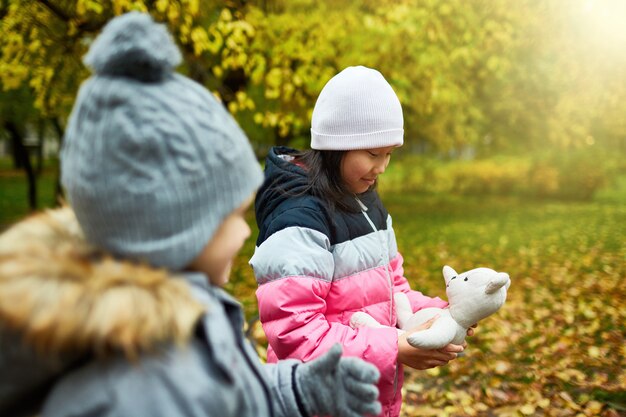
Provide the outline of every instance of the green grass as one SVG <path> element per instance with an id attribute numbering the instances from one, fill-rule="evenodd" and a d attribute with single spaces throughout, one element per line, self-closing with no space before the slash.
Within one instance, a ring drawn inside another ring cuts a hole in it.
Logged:
<path id="1" fill-rule="evenodd" d="M 433 404 L 449 410 L 449 415 L 469 415 L 471 410 L 479 415 L 521 415 L 534 408 L 537 415 L 555 415 L 557 409 L 570 409 L 574 414 L 593 415 L 599 410 L 615 412 L 626 410 L 623 395 L 626 385 L 623 357 L 626 334 L 626 285 L 623 278 L 626 273 L 626 183 L 621 179 L 615 189 L 601 191 L 593 201 L 581 202 L 493 197 L 443 197 L 412 195 L 387 195 L 383 197 L 393 218 L 399 248 L 405 256 L 405 274 L 414 287 L 430 295 L 445 296 L 441 267 L 446 263 L 460 271 L 483 265 L 511 273 L 512 285 L 506 305 L 498 314 L 480 324 L 476 337 L 470 339 L 467 356 L 454 362 L 439 372 L 407 372 L 408 389 L 404 416 L 424 415 Z M 472 399 L 471 406 L 464 394 L 470 392 Z"/>
<path id="2" fill-rule="evenodd" d="M 465 197 L 401 194 L 385 194 L 383 199 L 393 218 L 399 248 L 405 258 L 405 274 L 414 288 L 432 296 L 446 297 L 441 268 L 445 263 L 460 271 L 482 266 L 510 272 L 512 284 L 507 303 L 502 310 L 479 325 L 476 336 L 470 339 L 467 355 L 446 367 L 426 372 L 407 370 L 404 416 L 431 415 L 433 405 L 438 410 L 446 409 L 450 416 L 481 415 L 523 415 L 531 410 L 538 415 L 558 415 L 558 410 L 569 409 L 573 414 L 596 415 L 599 411 L 610 413 L 624 411 L 623 393 L 626 388 L 626 376 L 623 365 L 626 315 L 626 282 L 626 189 L 618 187 L 611 190 L 603 190 L 594 201 L 533 200 L 511 197 Z M 255 249 L 252 239 L 246 245 L 236 262 L 228 289 L 242 301 L 249 317 L 256 315 L 255 282 L 247 262 Z"/>
<path id="3" fill-rule="evenodd" d="M 29 213 L 28 194 L 28 185 L 26 174 L 21 170 L 13 170 L 8 159 L 2 157 L 0 160 L 0 230 L 3 230 L 12 223 Z M 42 209 L 47 207 L 51 207 L 55 205 L 54 194 L 54 185 L 56 180 L 57 170 L 55 160 L 48 160 L 44 165 L 43 172 L 37 177 L 37 201 L 38 209 Z"/>

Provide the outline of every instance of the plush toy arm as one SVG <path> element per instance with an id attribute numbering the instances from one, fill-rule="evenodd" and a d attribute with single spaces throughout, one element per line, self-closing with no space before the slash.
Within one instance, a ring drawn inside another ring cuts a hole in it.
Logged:
<path id="1" fill-rule="evenodd" d="M 398 328 L 403 329 L 413 313 L 409 299 L 407 295 L 402 292 L 397 292 L 394 296 L 398 324 Z"/>
<path id="2" fill-rule="evenodd" d="M 372 316 L 364 312 L 356 312 L 351 316 L 350 321 L 350 326 L 355 329 L 363 327 L 379 328 L 383 326 L 376 321 Z"/>
<path id="3" fill-rule="evenodd" d="M 443 316 L 436 320 L 430 328 L 425 330 L 415 332 L 408 336 L 407 340 L 411 346 L 423 349 L 440 349 L 447 345 L 454 339 L 458 325 L 450 316 Z"/>
<path id="4" fill-rule="evenodd" d="M 364 312 L 356 312 L 351 316 L 350 321 L 350 326 L 355 329 L 366 327 L 376 328 L 387 327 L 380 324 L 371 316 Z M 405 330 L 397 329 L 398 333 L 398 337 L 399 336 L 406 332 L 403 331 Z"/>

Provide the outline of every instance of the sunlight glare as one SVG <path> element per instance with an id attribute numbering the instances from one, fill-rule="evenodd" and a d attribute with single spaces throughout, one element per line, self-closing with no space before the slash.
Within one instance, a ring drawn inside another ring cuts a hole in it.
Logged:
<path id="1" fill-rule="evenodd" d="M 582 29 L 590 42 L 595 46 L 612 50 L 621 54 L 626 54 L 626 0 L 585 0 L 582 9 L 583 19 L 581 19 Z"/>

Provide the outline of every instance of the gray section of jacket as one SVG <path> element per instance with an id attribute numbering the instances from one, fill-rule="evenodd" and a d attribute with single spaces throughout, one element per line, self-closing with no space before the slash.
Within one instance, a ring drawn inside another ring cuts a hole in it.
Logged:
<path id="1" fill-rule="evenodd" d="M 133 363 L 119 356 L 103 361 L 91 362 L 63 376 L 55 385 L 45 402 L 42 417 L 97 416 L 152 416 L 175 417 L 181 416 L 224 417 L 300 416 L 292 384 L 292 372 L 298 361 L 285 361 L 271 365 L 262 365 L 254 350 L 242 335 L 243 316 L 240 304 L 224 291 L 209 285 L 205 276 L 200 274 L 188 274 L 185 278 L 191 285 L 194 296 L 208 307 L 200 325 L 198 335 L 185 347 L 168 346 L 149 356 L 143 356 Z"/>

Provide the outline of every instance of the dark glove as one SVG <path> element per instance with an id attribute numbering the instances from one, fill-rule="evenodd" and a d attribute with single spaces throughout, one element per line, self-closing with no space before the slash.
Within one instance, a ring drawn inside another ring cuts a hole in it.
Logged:
<path id="1" fill-rule="evenodd" d="M 367 414 L 377 415 L 381 413 L 381 403 L 377 401 L 379 392 L 376 384 L 380 376 L 378 369 L 374 366 L 358 358 L 351 357 L 341 358 L 342 350 L 340 344 L 335 344 L 329 351 L 320 357 L 310 362 L 298 365 L 295 370 L 296 389 L 305 410 L 309 416 L 318 415 L 340 417 L 358 417 Z"/>

